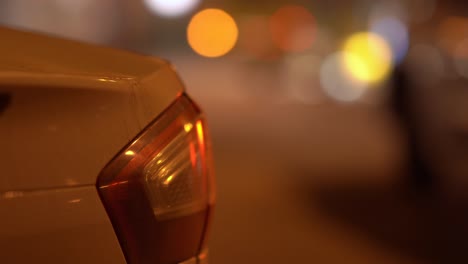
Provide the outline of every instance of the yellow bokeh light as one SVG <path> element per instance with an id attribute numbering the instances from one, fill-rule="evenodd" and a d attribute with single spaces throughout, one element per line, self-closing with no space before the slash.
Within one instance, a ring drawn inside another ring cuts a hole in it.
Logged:
<path id="1" fill-rule="evenodd" d="M 195 52 L 206 57 L 219 57 L 228 53 L 236 44 L 238 37 L 238 28 L 235 21 L 229 14 L 222 10 L 218 9 L 205 9 L 193 16 L 188 26 L 187 33 L 188 43 Z"/>
<path id="2" fill-rule="evenodd" d="M 383 81 L 389 74 L 391 70 L 393 62 L 392 61 L 392 53 L 390 45 L 381 37 L 379 35 L 371 33 L 364 32 L 352 35 L 345 43 L 344 48 L 344 55 L 343 57 L 345 70 L 350 73 L 357 80 L 371 84 L 377 83 Z"/>

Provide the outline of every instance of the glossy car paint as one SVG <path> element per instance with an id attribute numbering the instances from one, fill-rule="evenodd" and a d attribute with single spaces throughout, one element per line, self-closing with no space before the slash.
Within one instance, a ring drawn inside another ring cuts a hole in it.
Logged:
<path id="1" fill-rule="evenodd" d="M 108 162 L 165 108 L 169 106 L 183 89 L 180 81 L 169 64 L 164 61 L 105 48 L 63 40 L 42 37 L 32 34 L 0 29 L 0 92 L 11 98 L 8 106 L 1 113 L 0 132 L 2 173 L 0 179 L 0 191 L 68 187 L 94 184 L 99 173 Z"/>
<path id="2" fill-rule="evenodd" d="M 114 231 L 95 186 L 98 175 L 110 160 L 133 139 L 183 92 L 183 87 L 178 77 L 170 65 L 164 61 L 130 53 L 35 34 L 0 28 L 0 192 L 0 263 L 126 263 Z"/>
<path id="3" fill-rule="evenodd" d="M 79 263 L 126 263 L 114 231 L 107 215 L 93 186 L 39 191 L 24 191 L 4 192 L 0 198 L 0 263 L 68 263 L 72 264 Z"/>

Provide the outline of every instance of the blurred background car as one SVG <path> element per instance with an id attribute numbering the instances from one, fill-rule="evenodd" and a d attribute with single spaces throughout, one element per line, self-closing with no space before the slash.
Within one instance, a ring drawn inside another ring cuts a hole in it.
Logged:
<path id="1" fill-rule="evenodd" d="M 191 95 L 204 106 L 212 132 L 219 193 L 211 241 L 211 259 L 213 263 L 279 263 L 302 262 L 339 263 L 443 263 L 467 260 L 466 195 L 466 80 L 467 8 L 463 1 L 410 0 L 298 1 L 276 0 L 272 1 L 154 0 L 127 1 L 123 0 L 89 1 L 44 0 L 38 1 L 17 0 L 1 2 L 0 20 L 3 24 L 131 50 L 167 58 L 175 64 Z"/>

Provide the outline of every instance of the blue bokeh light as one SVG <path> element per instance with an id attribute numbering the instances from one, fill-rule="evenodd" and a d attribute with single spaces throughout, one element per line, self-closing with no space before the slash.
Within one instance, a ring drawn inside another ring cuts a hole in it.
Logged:
<path id="1" fill-rule="evenodd" d="M 395 64 L 399 64 L 403 61 L 406 56 L 408 52 L 409 46 L 409 35 L 407 26 L 402 22 L 398 19 L 393 17 L 385 17 L 371 22 L 371 31 L 374 33 L 379 35 L 386 40 L 389 44 L 392 50 L 393 58 Z"/>

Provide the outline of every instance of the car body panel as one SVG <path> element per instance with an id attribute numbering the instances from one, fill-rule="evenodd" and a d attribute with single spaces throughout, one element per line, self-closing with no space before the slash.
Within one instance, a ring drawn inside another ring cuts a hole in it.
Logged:
<path id="1" fill-rule="evenodd" d="M 167 65 L 166 61 L 152 57 L 148 57 L 106 47 L 102 47 L 94 45 L 42 35 L 10 29 L 0 27 L 0 34 L 1 38 L 0 47 L 1 54 L 0 71 L 3 76 L 12 72 L 20 72 L 44 75 L 92 77 L 106 78 L 113 79 L 126 78 L 141 79 L 153 73 L 160 67 Z M 72 82 L 68 85 L 74 85 Z"/>
<path id="2" fill-rule="evenodd" d="M 94 186 L 84 187 L 68 188 L 37 191 L 12 191 L 0 193 L 0 214 L 2 218 L 0 228 L 0 258 L 2 263 L 67 263 L 71 264 L 78 263 L 113 263 L 117 264 L 126 262 L 115 233 Z"/>
<path id="3" fill-rule="evenodd" d="M 7 105 L 0 109 L 0 159 L 2 170 L 0 177 L 0 192 L 46 189 L 88 185 L 94 185 L 100 172 L 109 161 L 180 95 L 183 91 L 183 85 L 172 67 L 165 61 L 121 51 L 64 40 L 0 28 L 0 35 L 2 39 L 0 43 L 0 95 L 7 100 Z"/>

